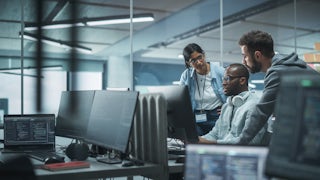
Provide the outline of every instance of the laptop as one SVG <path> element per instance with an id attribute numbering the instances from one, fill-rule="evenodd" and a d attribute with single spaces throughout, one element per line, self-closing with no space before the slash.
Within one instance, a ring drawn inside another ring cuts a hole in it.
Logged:
<path id="1" fill-rule="evenodd" d="M 226 145 L 190 144 L 186 146 L 186 152 L 185 169 L 184 174 L 186 180 L 214 179 L 225 180 L 234 179 L 263 180 L 268 178 L 264 174 L 265 162 L 268 151 L 268 147 L 256 146 L 248 146 Z"/>
<path id="2" fill-rule="evenodd" d="M 14 115 L 10 115 L 6 114 L 8 115 L 4 115 L 4 147 L 3 152 L 22 152 L 20 153 L 29 152 L 40 151 L 55 152 L 55 114 L 34 114 Z"/>

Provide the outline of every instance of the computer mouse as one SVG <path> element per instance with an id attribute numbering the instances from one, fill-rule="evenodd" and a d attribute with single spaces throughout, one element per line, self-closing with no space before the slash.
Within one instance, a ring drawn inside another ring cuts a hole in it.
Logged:
<path id="1" fill-rule="evenodd" d="M 134 165 L 134 162 L 129 161 L 125 161 L 122 163 L 122 167 L 129 167 Z"/>
<path id="2" fill-rule="evenodd" d="M 65 162 L 64 159 L 62 159 L 54 157 L 48 157 L 47 159 L 46 157 L 44 164 L 48 164 L 59 163 Z"/>

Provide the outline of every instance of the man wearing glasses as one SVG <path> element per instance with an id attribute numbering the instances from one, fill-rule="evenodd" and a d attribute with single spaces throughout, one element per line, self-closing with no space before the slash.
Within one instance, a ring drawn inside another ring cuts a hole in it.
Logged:
<path id="1" fill-rule="evenodd" d="M 194 43 L 191 43 L 186 46 L 183 51 L 183 55 L 185 60 L 185 65 L 187 69 L 182 73 L 180 80 L 180 85 L 187 85 L 189 90 L 193 110 L 195 114 L 195 118 L 197 123 L 197 127 L 198 135 L 203 135 L 210 131 L 214 126 L 216 121 L 219 117 L 221 106 L 227 100 L 223 92 L 222 83 L 222 79 L 224 71 L 224 68 L 215 64 L 206 62 L 205 57 L 205 53 L 199 45 Z"/>
<path id="2" fill-rule="evenodd" d="M 248 90 L 248 86 L 249 72 L 245 66 L 239 63 L 235 63 L 227 67 L 225 74 L 223 78 L 223 89 L 226 96 L 228 96 L 227 101 L 222 107 L 220 116 L 212 130 L 204 136 L 199 137 L 199 143 L 209 143 L 230 144 L 234 144 L 238 142 L 238 138 L 242 133 L 243 128 L 247 125 L 248 119 L 249 118 L 253 108 L 259 100 L 258 96 L 254 93 Z M 249 144 L 262 144 L 263 135 L 266 129 L 267 128 L 263 128 L 258 134 Z"/>

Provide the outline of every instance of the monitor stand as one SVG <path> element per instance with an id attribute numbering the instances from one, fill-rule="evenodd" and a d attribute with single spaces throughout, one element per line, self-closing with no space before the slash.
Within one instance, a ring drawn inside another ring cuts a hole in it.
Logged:
<path id="1" fill-rule="evenodd" d="M 118 164 L 122 163 L 126 160 L 128 159 L 128 154 L 124 153 L 111 149 L 104 148 L 105 152 L 104 150 L 105 153 L 101 155 L 97 155 L 96 159 L 99 163 L 100 162 L 108 164 Z"/>
<path id="2" fill-rule="evenodd" d="M 122 163 L 122 159 L 118 158 L 118 157 L 102 156 L 97 156 L 96 159 L 99 163 L 100 162 L 108 164 L 118 164 Z"/>

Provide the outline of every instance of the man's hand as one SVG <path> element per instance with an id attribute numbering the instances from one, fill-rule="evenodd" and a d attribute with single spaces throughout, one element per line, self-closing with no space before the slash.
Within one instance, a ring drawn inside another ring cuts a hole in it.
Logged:
<path id="1" fill-rule="evenodd" d="M 219 106 L 216 110 L 218 115 L 222 114 L 221 113 L 221 106 Z"/>
<path id="2" fill-rule="evenodd" d="M 199 136 L 199 144 L 217 144 L 216 140 L 208 140 L 204 138 Z"/>

